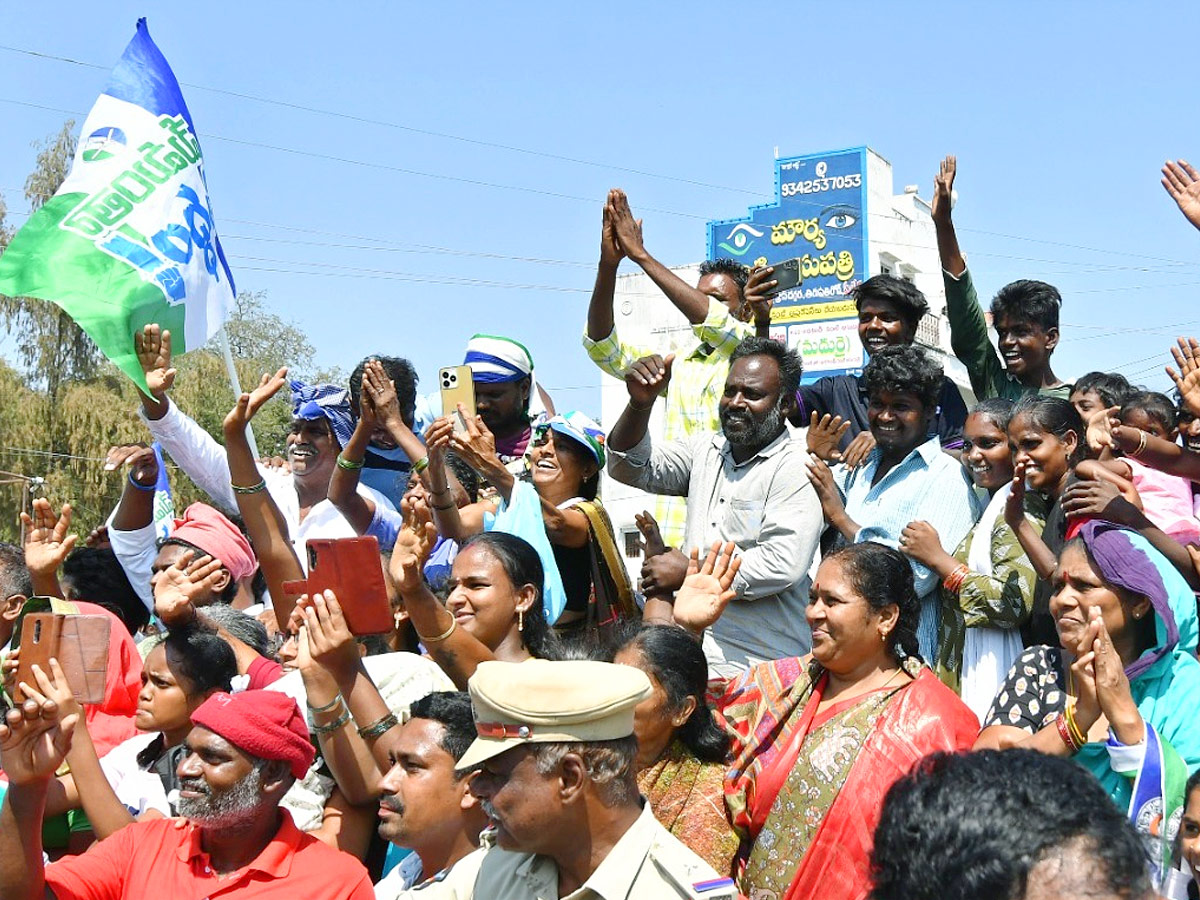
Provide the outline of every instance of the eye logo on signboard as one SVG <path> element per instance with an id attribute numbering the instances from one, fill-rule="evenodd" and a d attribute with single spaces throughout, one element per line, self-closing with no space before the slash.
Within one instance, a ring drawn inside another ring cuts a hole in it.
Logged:
<path id="1" fill-rule="evenodd" d="M 806 382 L 825 375 L 861 371 L 865 355 L 857 335 L 857 314 L 851 292 L 868 276 L 867 149 L 863 147 L 775 160 L 775 196 L 772 202 L 748 208 L 746 216 L 708 222 L 708 258 L 730 257 L 754 266 L 792 263 L 801 275 L 800 282 L 775 296 L 771 317 L 771 335 L 803 353 Z"/>
<path id="2" fill-rule="evenodd" d="M 746 254 L 756 239 L 762 237 L 764 232 L 744 223 L 736 226 L 731 230 L 723 241 L 718 244 L 718 248 L 736 257 L 740 257 Z"/>

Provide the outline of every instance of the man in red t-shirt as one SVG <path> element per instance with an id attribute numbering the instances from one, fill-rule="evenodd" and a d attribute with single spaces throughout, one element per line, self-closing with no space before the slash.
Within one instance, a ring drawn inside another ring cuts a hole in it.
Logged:
<path id="1" fill-rule="evenodd" d="M 8 900 L 147 900 L 230 897 L 332 900 L 373 900 L 371 883 L 361 863 L 299 831 L 279 802 L 292 783 L 306 772 L 316 754 L 303 717 L 293 700 L 278 692 L 248 691 L 235 695 L 217 692 L 196 710 L 178 773 L 181 783 L 179 808 L 183 818 L 135 822 L 85 852 L 44 867 L 40 835 L 48 782 L 65 757 L 78 716 L 61 718 L 56 704 L 35 691 L 20 709 L 9 710 L 0 726 L 0 749 L 11 784 L 0 808 L 0 896 Z"/>

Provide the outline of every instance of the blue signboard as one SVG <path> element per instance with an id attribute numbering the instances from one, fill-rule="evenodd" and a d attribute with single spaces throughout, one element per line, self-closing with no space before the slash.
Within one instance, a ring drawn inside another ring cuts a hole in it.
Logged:
<path id="1" fill-rule="evenodd" d="M 802 283 L 778 295 L 772 313 L 771 335 L 803 354 L 805 383 L 826 375 L 858 373 L 865 357 L 857 333 L 857 314 L 848 292 L 868 277 L 867 232 L 867 151 L 866 147 L 778 160 L 775 165 L 775 202 L 750 208 L 746 218 L 708 222 L 708 259 L 729 257 L 750 266 L 773 265 L 788 259 L 798 259 Z"/>

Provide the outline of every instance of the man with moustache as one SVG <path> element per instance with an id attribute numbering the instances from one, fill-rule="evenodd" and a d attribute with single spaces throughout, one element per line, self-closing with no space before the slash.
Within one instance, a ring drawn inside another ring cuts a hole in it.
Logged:
<path id="1" fill-rule="evenodd" d="M 487 826 L 487 817 L 469 788 L 472 772 L 456 771 L 456 765 L 476 736 L 469 696 L 464 692 L 434 692 L 412 703 L 409 721 L 380 739 L 389 741 L 386 751 L 392 764 L 379 783 L 381 795 L 379 835 L 393 844 L 414 850 L 374 887 L 377 900 L 396 898 L 402 891 L 443 881 L 457 862 L 478 848 L 480 832 Z"/>
<path id="2" fill-rule="evenodd" d="M 340 451 L 355 430 L 348 391 L 329 384 L 309 385 L 294 379 L 290 382 L 293 424 L 287 440 L 287 458 L 290 470 L 260 468 L 264 489 L 268 491 L 286 520 L 288 531 L 303 566 L 307 568 L 306 542 L 310 539 L 355 537 L 358 533 L 327 498 L 328 486 Z M 176 371 L 172 366 L 170 332 L 149 324 L 135 336 L 135 348 L 151 393 L 141 395 L 141 414 L 153 437 L 182 469 L 223 511 L 238 512 L 224 447 L 168 399 L 168 392 L 174 383 Z M 393 510 L 391 502 L 380 493 L 360 484 L 357 490 L 376 504 Z"/>
<path id="3" fill-rule="evenodd" d="M 808 574 L 823 526 L 820 503 L 806 476 L 804 440 L 794 440 L 786 418 L 793 412 L 802 370 L 800 357 L 773 340 L 750 336 L 734 349 L 719 406 L 721 432 L 652 446 L 647 428 L 654 399 L 668 387 L 673 356 L 638 359 L 626 377 L 629 403 L 609 435 L 609 473 L 619 481 L 649 492 L 688 497 L 684 547 L 703 552 L 715 542 L 734 542 L 740 550 L 741 567 L 733 584 L 736 596 L 703 641 L 711 672 L 731 678 L 757 662 L 809 652 L 812 640 L 804 616 L 810 584 Z M 678 549 L 647 559 L 642 586 L 647 593 L 670 594 L 684 582 L 688 557 Z"/>
<path id="4" fill-rule="evenodd" d="M 156 900 L 167 897 L 316 898 L 323 900 L 369 900 L 373 896 L 366 870 L 354 859 L 299 831 L 279 802 L 290 786 L 307 771 L 316 755 L 303 717 L 291 697 L 271 691 L 248 691 L 233 695 L 218 691 L 196 710 L 177 771 L 181 787 L 178 805 L 181 818 L 135 822 L 94 845 L 87 853 L 44 865 L 40 832 L 48 783 L 65 757 L 78 716 L 60 717 L 58 705 L 35 692 L 20 708 L 9 710 L 0 726 L 0 750 L 10 785 L 0 810 L 0 895 L 7 900 Z"/>
<path id="5" fill-rule="evenodd" d="M 458 763 L 462 769 L 480 768 L 469 788 L 493 821 L 487 837 L 490 844 L 461 860 L 442 881 L 401 895 L 404 900 L 534 900 L 600 897 L 609 900 L 732 900 L 737 889 L 661 826 L 638 790 L 636 772 L 637 741 L 634 732 L 634 708 L 652 692 L 649 678 L 636 667 L 591 661 L 552 661 L 535 659 L 520 663 L 485 661 L 468 681 L 477 737 Z"/>

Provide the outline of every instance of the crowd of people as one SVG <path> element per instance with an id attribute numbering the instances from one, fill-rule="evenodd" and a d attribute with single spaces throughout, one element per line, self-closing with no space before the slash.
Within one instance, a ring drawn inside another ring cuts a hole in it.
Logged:
<path id="1" fill-rule="evenodd" d="M 1024 279 L 999 288 L 985 317 L 950 215 L 956 160 L 948 156 L 937 175 L 932 206 L 954 353 L 967 369 L 971 392 L 961 392 L 915 335 L 929 304 L 911 282 L 878 274 L 851 289 L 868 360 L 861 373 L 803 382 L 803 358 L 769 336 L 774 269 L 710 260 L 693 287 L 649 254 L 625 193 L 614 189 L 604 204 L 599 265 L 582 341 L 591 360 L 627 386 L 628 405 L 606 429 L 580 411 L 558 411 L 519 339 L 478 334 L 466 343 L 476 408 L 441 409 L 441 394 L 420 395 L 415 367 L 397 355 L 363 359 L 344 388 L 266 373 L 211 436 L 175 404 L 170 332 L 149 324 L 132 338 L 148 385 L 139 411 L 151 440 L 209 497 L 165 525 L 155 517 L 161 459 L 146 443 L 113 447 L 103 468 L 124 481 L 118 506 L 76 547 L 71 510 L 38 498 L 25 518 L 25 546 L 0 544 L 0 640 L 7 711 L 0 723 L 0 896 L 8 900 L 201 896 L 352 898 L 756 898 L 1194 897 L 1200 865 L 1200 424 L 1200 341 L 1181 338 L 1172 349 L 1173 398 L 1097 370 L 1068 383 L 1053 372 L 1062 297 L 1050 283 Z M 688 321 L 696 340 L 685 356 L 630 345 L 614 330 L 613 301 L 620 260 L 636 263 Z M 28 614 L 104 618 L 103 698 L 92 703 L 56 657 L 29 664 Z M 659 498 L 637 518 L 645 552 L 639 578 L 630 580 L 599 491 L 601 472 Z M 287 388 L 293 417 L 285 459 L 256 459 L 246 432 L 262 405 Z M 1182 161 L 1164 166 L 1163 187 L 1200 230 L 1200 173 Z M 369 556 L 332 591 L 320 556 L 344 538 L 368 538 Z M 660 397 L 664 426 L 650 427 Z"/>

